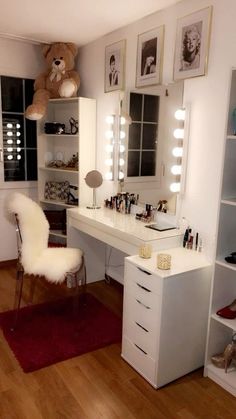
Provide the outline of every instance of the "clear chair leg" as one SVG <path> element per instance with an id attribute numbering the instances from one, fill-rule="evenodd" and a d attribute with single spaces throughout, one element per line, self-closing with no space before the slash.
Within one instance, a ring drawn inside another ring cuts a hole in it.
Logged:
<path id="1" fill-rule="evenodd" d="M 32 276 L 34 277 L 30 278 L 30 284 L 29 295 L 29 299 L 28 304 L 32 304 L 33 302 L 34 295 L 35 291 L 36 283 L 36 277 Z"/>
<path id="2" fill-rule="evenodd" d="M 11 331 L 14 331 L 16 327 L 18 319 L 19 312 L 22 295 L 23 284 L 24 276 L 24 271 L 22 270 L 17 270 L 16 285 L 15 293 L 14 308 L 14 319 L 13 324 L 11 328 Z"/>

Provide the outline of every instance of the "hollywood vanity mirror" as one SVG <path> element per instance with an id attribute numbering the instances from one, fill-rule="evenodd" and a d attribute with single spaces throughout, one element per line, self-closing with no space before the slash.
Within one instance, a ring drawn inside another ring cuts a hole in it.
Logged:
<path id="1" fill-rule="evenodd" d="M 140 202 L 147 202 L 156 207 L 160 200 L 168 200 L 168 213 L 174 215 L 176 212 L 176 193 L 170 190 L 170 185 L 177 179 L 171 171 L 172 166 L 178 164 L 178 159 L 173 154 L 173 148 L 177 145 L 173 133 L 178 126 L 178 122 L 175 117 L 175 113 L 177 109 L 182 108 L 183 98 L 183 82 L 178 82 L 167 85 L 151 86 L 149 88 L 133 90 L 127 93 L 125 107 L 133 122 L 127 128 L 126 159 L 126 167 L 124 181 L 124 190 L 130 190 L 139 194 Z"/>

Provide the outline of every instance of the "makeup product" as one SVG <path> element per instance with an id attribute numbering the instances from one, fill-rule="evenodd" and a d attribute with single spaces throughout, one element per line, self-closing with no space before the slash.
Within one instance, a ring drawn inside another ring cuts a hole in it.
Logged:
<path id="1" fill-rule="evenodd" d="M 198 252 L 202 252 L 202 239 L 199 240 Z"/>
<path id="2" fill-rule="evenodd" d="M 183 242 L 183 247 L 186 247 L 187 242 L 188 242 L 189 228 L 187 228 L 184 235 Z"/>
<path id="3" fill-rule="evenodd" d="M 197 231 L 196 236 L 195 245 L 195 249 L 197 252 L 198 244 L 198 237 L 199 235 Z"/>

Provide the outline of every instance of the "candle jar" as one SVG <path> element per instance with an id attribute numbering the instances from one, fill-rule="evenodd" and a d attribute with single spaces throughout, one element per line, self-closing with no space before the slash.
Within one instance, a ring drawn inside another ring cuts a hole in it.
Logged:
<path id="1" fill-rule="evenodd" d="M 157 267 L 158 269 L 167 270 L 171 268 L 171 255 L 169 254 L 165 254 L 161 253 L 157 255 Z"/>
<path id="2" fill-rule="evenodd" d="M 146 259 L 151 258 L 152 252 L 152 246 L 150 244 L 144 243 L 146 244 L 141 245 L 139 249 L 139 255 L 141 258 L 145 258 Z"/>

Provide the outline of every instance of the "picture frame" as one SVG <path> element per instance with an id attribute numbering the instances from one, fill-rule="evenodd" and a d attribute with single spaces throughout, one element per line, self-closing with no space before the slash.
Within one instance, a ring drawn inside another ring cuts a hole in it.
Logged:
<path id="1" fill-rule="evenodd" d="M 174 79 L 175 81 L 192 77 L 205 75 L 207 70 L 209 48 L 212 10 L 212 6 L 200 10 L 177 20 L 177 26 L 175 51 L 174 64 Z"/>
<path id="2" fill-rule="evenodd" d="M 144 33 L 138 35 L 137 49 L 136 70 L 136 87 L 140 87 L 154 85 L 161 83 L 162 70 L 163 52 L 164 32 L 164 25 L 153 29 Z"/>
<path id="3" fill-rule="evenodd" d="M 126 43 L 125 39 L 120 41 L 107 46 L 106 45 L 105 52 L 105 92 L 109 92 L 117 90 L 124 90 L 125 66 L 125 53 Z"/>

